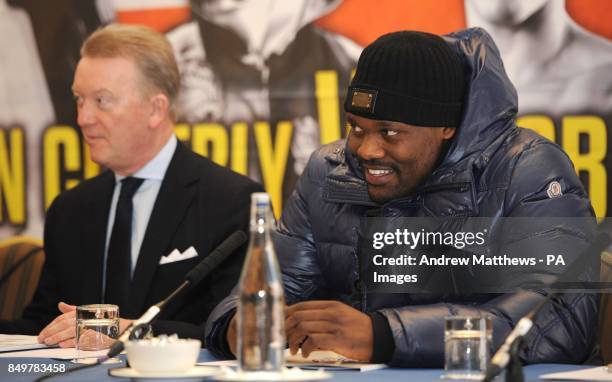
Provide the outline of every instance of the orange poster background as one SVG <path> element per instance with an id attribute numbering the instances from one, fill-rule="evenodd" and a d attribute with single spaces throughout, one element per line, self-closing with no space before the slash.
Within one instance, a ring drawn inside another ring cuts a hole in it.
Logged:
<path id="1" fill-rule="evenodd" d="M 364 0 L 344 0 L 335 11 L 317 21 L 318 25 L 329 30 L 345 35 L 361 45 L 366 45 L 377 37 L 385 33 L 398 30 L 409 29 L 421 30 L 441 34 L 447 33 L 465 27 L 464 0 L 382 0 L 378 1 Z M 566 0 L 566 7 L 572 18 L 583 27 L 593 32 L 612 40 L 612 24 L 607 16 L 612 14 L 612 1 L 606 0 Z"/>
<path id="2" fill-rule="evenodd" d="M 421 30 L 441 34 L 448 33 L 465 27 L 464 0 L 344 0 L 332 13 L 318 20 L 317 25 L 332 31 L 345 35 L 361 45 L 366 45 L 382 34 L 396 30 L 409 29 Z M 607 17 L 601 15 L 612 15 L 612 0 L 566 0 L 567 11 L 575 21 L 588 30 L 612 40 L 612 24 Z M 167 31 L 191 18 L 189 7 L 171 7 L 173 8 L 134 10 L 120 10 L 117 15 L 117 20 L 122 23 L 135 23 L 144 24 L 161 31 Z"/>
<path id="3" fill-rule="evenodd" d="M 190 18 L 190 9 L 187 7 L 171 7 L 173 8 L 153 9 L 140 10 L 118 11 L 117 14 L 117 20 L 119 23 L 132 24 L 144 24 L 158 31 L 163 32 L 167 31 L 178 25 L 182 24 Z"/>

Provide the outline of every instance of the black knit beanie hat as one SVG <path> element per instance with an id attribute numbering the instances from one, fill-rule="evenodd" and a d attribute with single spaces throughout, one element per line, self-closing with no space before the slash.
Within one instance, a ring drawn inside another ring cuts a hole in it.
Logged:
<path id="1" fill-rule="evenodd" d="M 346 111 L 369 119 L 395 121 L 418 126 L 441 127 L 458 127 L 461 119 L 465 87 L 465 77 L 461 57 L 439 36 L 423 32 L 409 31 L 389 33 L 379 38 L 363 50 L 358 61 L 356 73 L 349 87 L 344 107 Z"/>

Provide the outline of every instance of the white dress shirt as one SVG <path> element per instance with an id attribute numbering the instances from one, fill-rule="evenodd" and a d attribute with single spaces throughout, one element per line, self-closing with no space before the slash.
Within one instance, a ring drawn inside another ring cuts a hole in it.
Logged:
<path id="1" fill-rule="evenodd" d="M 144 181 L 135 193 L 132 200 L 133 206 L 131 244 L 131 274 L 133 274 L 149 220 L 160 188 L 167 169 L 173 156 L 177 146 L 177 138 L 173 134 L 164 146 L 152 160 L 139 170 L 130 176 L 144 179 Z M 121 180 L 126 177 L 115 173 L 116 182 L 109 212 L 106 238 L 104 254 L 104 261 L 103 282 L 102 289 L 104 295 L 106 275 L 106 262 L 108 254 L 108 247 L 115 218 L 117 204 L 121 189 Z"/>

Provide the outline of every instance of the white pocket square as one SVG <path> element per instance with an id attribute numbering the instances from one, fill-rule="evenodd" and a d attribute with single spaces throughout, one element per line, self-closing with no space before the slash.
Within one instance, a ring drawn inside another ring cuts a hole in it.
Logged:
<path id="1" fill-rule="evenodd" d="M 161 265 L 185 260 L 199 256 L 193 245 L 186 250 L 182 253 L 175 248 L 170 254 L 161 257 L 159 263 Z"/>

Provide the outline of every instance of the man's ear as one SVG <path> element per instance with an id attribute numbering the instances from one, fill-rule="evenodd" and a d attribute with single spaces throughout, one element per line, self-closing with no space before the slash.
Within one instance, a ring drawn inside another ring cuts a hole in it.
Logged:
<path id="1" fill-rule="evenodd" d="M 165 120 L 169 117 L 169 99 L 165 94 L 161 93 L 157 93 L 150 98 L 151 110 L 149 118 L 150 122 L 150 126 L 154 128 L 158 126 Z"/>
<path id="2" fill-rule="evenodd" d="M 442 138 L 446 140 L 450 140 L 454 137 L 456 130 L 456 128 L 454 127 L 443 127 L 442 130 Z"/>

